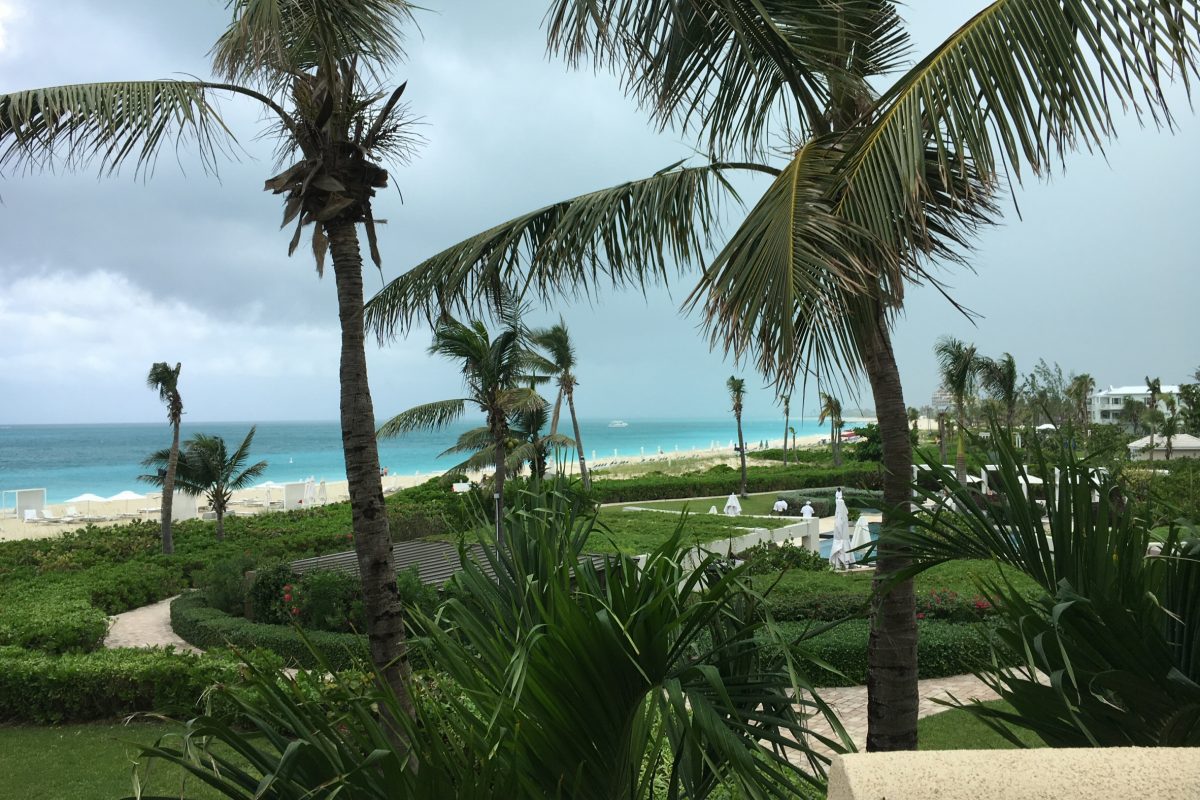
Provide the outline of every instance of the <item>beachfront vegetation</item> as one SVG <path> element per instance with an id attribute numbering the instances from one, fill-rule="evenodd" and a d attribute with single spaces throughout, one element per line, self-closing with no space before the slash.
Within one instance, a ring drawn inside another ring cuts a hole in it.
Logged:
<path id="1" fill-rule="evenodd" d="M 833 466 L 837 467 L 841 466 L 841 430 L 844 424 L 842 417 L 842 408 L 840 400 L 825 392 L 820 392 L 820 406 L 818 424 L 822 424 L 828 419 L 830 423 L 830 438 Z"/>
<path id="2" fill-rule="evenodd" d="M 1173 523 L 1157 535 L 1124 496 L 1128 488 L 1105 474 L 1097 474 L 1068 447 L 1048 455 L 1036 446 L 1029 457 L 1045 481 L 1046 525 L 1040 505 L 1024 497 L 1020 456 L 994 426 L 993 435 L 1000 452 L 999 487 L 1004 503 L 979 503 L 974 494 L 939 465 L 933 465 L 934 475 L 950 489 L 955 511 L 933 492 L 922 491 L 929 505 L 910 516 L 911 529 L 884 533 L 912 552 L 919 571 L 963 556 L 990 559 L 1021 573 L 1037 586 L 1033 595 L 1008 581 L 984 578 L 978 582 L 980 594 L 996 609 L 996 634 L 1008 652 L 1021 656 L 1017 664 L 983 679 L 1017 710 L 1011 715 L 972 705 L 967 708 L 985 722 L 998 720 L 1029 729 L 1053 746 L 1179 746 L 1200 744 L 1200 640 L 1194 628 L 1200 616 L 1200 539 L 1191 523 Z"/>
<path id="3" fill-rule="evenodd" d="M 397 437 L 416 430 L 439 430 L 461 418 L 469 405 L 476 405 L 486 416 L 486 426 L 469 430 L 461 435 L 453 446 L 441 454 L 472 453 L 468 459 L 450 470 L 457 471 L 492 466 L 493 511 L 496 543 L 502 542 L 505 481 L 515 462 L 533 461 L 537 442 L 526 440 L 520 452 L 514 450 L 512 419 L 529 412 L 545 409 L 546 402 L 533 387 L 540 378 L 535 371 L 538 361 L 530 350 L 529 333 L 520 319 L 520 307 L 506 295 L 499 310 L 501 329 L 493 338 L 482 321 L 472 320 L 464 323 L 445 315 L 438 321 L 428 353 L 456 361 L 460 366 L 468 394 L 464 397 L 427 403 L 406 410 L 386 421 L 377 431 L 380 438 Z M 530 433 L 536 441 L 537 432 Z"/>
<path id="4" fill-rule="evenodd" d="M 178 362 L 173 369 L 165 362 L 156 362 L 151 366 L 147 379 L 148 387 L 158 392 L 160 399 L 167 405 L 167 417 L 172 429 L 172 442 L 169 448 L 167 461 L 163 466 L 161 508 L 161 530 L 162 550 L 163 554 L 171 554 L 174 548 L 172 534 L 172 509 L 175 479 L 180 447 L 180 427 L 182 419 L 183 406 L 178 384 L 181 366 Z"/>
<path id="5" fill-rule="evenodd" d="M 546 354 L 538 366 L 539 371 L 554 378 L 558 388 L 550 428 L 550 438 L 554 439 L 557 435 L 562 402 L 566 400 L 572 423 L 574 436 L 574 447 L 578 455 L 582 485 L 585 490 L 590 490 L 591 478 L 586 464 L 585 453 L 574 402 L 574 392 L 577 382 L 574 372 L 576 361 L 575 351 L 564 321 L 560 317 L 560 323 L 551 327 L 534 331 L 530 334 L 532 342 Z"/>
<path id="6" fill-rule="evenodd" d="M 256 428 L 252 426 L 243 441 L 231 455 L 222 437 L 199 433 L 184 442 L 182 454 L 164 449 L 151 454 L 141 464 L 155 469 L 169 464 L 173 458 L 176 462 L 175 480 L 179 490 L 194 496 L 204 495 L 215 515 L 215 533 L 218 540 L 224 539 L 224 520 L 233 492 L 248 488 L 255 479 L 259 478 L 268 466 L 266 460 L 247 465 L 249 454 Z M 140 476 L 141 480 L 160 487 L 166 492 L 166 479 L 156 472 Z"/>
<path id="7" fill-rule="evenodd" d="M 754 358 L 764 377 L 789 387 L 800 373 L 831 380 L 866 372 L 883 440 L 885 520 L 907 500 L 912 454 L 891 331 L 909 281 L 942 282 L 928 271 L 930 259 L 965 261 L 977 229 L 997 217 L 993 200 L 1009 179 L 1022 180 L 1026 170 L 1043 176 L 1068 149 L 1101 147 L 1113 133 L 1112 109 L 1124 108 L 1143 118 L 1168 114 L 1162 81 L 1195 73 L 1197 20 L 1171 0 L 1088 0 L 1068 6 L 1031 0 L 998 1 L 976 15 L 916 65 L 905 69 L 911 46 L 898 11 L 888 2 L 814 4 L 642 2 L 597 5 L 589 0 L 554 0 L 548 26 L 551 47 L 576 62 L 590 57 L 624 74 L 626 87 L 664 127 L 678 123 L 715 161 L 698 166 L 674 165 L 651 176 L 551 205 L 495 226 L 434 256 L 389 284 L 368 306 L 368 324 L 386 331 L 455 306 L 488 306 L 493 288 L 513 281 L 549 297 L 592 289 L 598 281 L 639 286 L 660 281 L 684 263 L 699 263 L 704 271 L 686 306 L 702 308 L 713 340 L 733 354 Z M 880 597 L 872 640 L 871 749 L 912 748 L 916 729 L 916 636 L 911 589 L 902 584 Z M 705 264 L 729 170 L 770 174 L 773 182 L 717 255 Z M 906 559 L 883 546 L 877 566 L 881 577 L 906 567 Z M 774 149 L 782 129 L 789 143 L 783 165 L 752 163 Z"/>
<path id="8" fill-rule="evenodd" d="M 966 405 L 968 397 L 974 395 L 977 377 L 982 363 L 973 344 L 969 344 L 950 336 L 943 336 L 935 342 L 934 351 L 937 359 L 941 384 L 950 394 L 954 404 L 957 439 L 955 474 L 960 482 L 966 482 L 966 447 L 967 425 Z"/>
<path id="9" fill-rule="evenodd" d="M 737 429 L 738 439 L 737 451 L 739 456 L 739 461 L 741 472 L 741 481 L 738 493 L 741 497 L 747 496 L 747 478 L 746 451 L 742 425 L 742 417 L 745 392 L 745 380 L 731 375 L 725 384 L 730 394 L 731 408 L 734 415 Z"/>
<path id="10" fill-rule="evenodd" d="M 272 124 L 264 133 L 275 140 L 278 162 L 289 166 L 266 182 L 265 189 L 284 197 L 283 225 L 295 225 L 288 252 L 293 254 L 308 227 L 318 275 L 323 274 L 327 254 L 333 265 L 341 333 L 340 400 L 343 447 L 355 532 L 354 542 L 362 574 L 373 658 L 398 697 L 404 694 L 404 626 L 395 591 L 374 428 L 375 418 L 366 369 L 361 253 L 358 226 L 363 225 L 373 263 L 380 265 L 372 206 L 374 194 L 389 183 L 385 162 L 406 163 L 417 141 L 406 106 L 400 102 L 404 85 L 388 91 L 381 83 L 402 57 L 403 25 L 411 20 L 412 6 L 403 0 L 318 0 L 282 3 L 230 0 L 231 22 L 211 50 L 216 80 L 188 79 L 106 82 L 51 87 L 0 94 L 0 171 L 98 169 L 101 175 L 115 174 L 127 162 L 148 177 L 164 148 L 194 146 L 205 169 L 214 172 L 220 160 L 238 153 L 232 131 L 215 106 L 217 96 L 250 99 Z M 163 495 L 163 530 L 171 531 L 170 485 Z"/>

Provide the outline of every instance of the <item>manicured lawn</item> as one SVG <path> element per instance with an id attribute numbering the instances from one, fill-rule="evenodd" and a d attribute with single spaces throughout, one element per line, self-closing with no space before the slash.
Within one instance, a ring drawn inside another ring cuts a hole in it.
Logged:
<path id="1" fill-rule="evenodd" d="M 919 750 L 1002 749 L 1012 749 L 1014 745 L 968 712 L 956 709 L 943 712 L 920 720 L 918 724 Z M 1025 729 L 1010 727 L 1020 740 L 1030 747 L 1046 747 L 1041 739 Z M 993 701 L 984 704 L 1012 712 L 1012 707 L 1002 701 Z"/>
<path id="2" fill-rule="evenodd" d="M 161 736 L 181 730 L 178 725 L 146 722 L 129 724 L 93 724 L 46 727 L 32 726 L 0 727 L 0 795 L 25 800 L 109 800 L 133 796 L 132 770 L 134 762 L 140 762 L 143 794 L 185 796 L 192 800 L 205 800 L 222 796 L 195 779 L 186 779 L 186 794 L 181 793 L 182 770 L 157 760 L 147 770 L 137 745 L 153 745 Z"/>
<path id="3" fill-rule="evenodd" d="M 686 509 L 693 514 L 706 514 L 711 506 L 715 505 L 720 513 L 723 509 L 729 495 L 673 500 L 636 502 L 621 504 L 646 508 L 663 509 L 678 511 Z M 771 508 L 778 496 L 779 492 L 764 492 L 766 493 L 751 494 L 746 498 L 739 498 L 743 514 L 762 515 L 771 515 Z"/>
<path id="4" fill-rule="evenodd" d="M 673 534 L 680 524 L 682 515 L 653 512 L 624 511 L 619 507 L 605 507 L 599 516 L 600 529 L 594 532 L 588 543 L 588 549 L 597 552 L 621 552 L 629 554 L 640 554 L 652 551 Z M 689 513 L 684 523 L 685 541 L 703 543 L 748 533 L 748 528 L 779 528 L 795 520 L 787 518 L 777 519 L 747 519 L 702 513 Z"/>

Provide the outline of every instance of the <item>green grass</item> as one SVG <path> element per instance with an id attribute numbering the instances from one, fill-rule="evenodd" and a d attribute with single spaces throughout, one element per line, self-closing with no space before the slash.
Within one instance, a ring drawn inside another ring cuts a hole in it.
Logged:
<path id="1" fill-rule="evenodd" d="M 25 800 L 112 800 L 133 795 L 132 764 L 139 761 L 144 795 L 181 795 L 182 770 L 156 759 L 147 770 L 138 745 L 153 745 L 161 736 L 181 730 L 177 724 L 144 722 L 127 725 L 113 723 L 46 727 L 26 726 L 0 726 L 0 795 Z M 197 780 L 189 778 L 186 783 L 186 796 L 191 800 L 206 800 L 222 796 Z"/>
<path id="2" fill-rule="evenodd" d="M 958 560 L 942 564 L 925 571 L 914 578 L 914 591 L 919 595 L 945 589 L 969 597 L 977 593 L 975 578 L 1000 579 L 1000 568 L 992 562 L 977 560 Z M 793 570 L 780 577 L 776 592 L 800 595 L 869 594 L 874 573 L 855 573 L 817 572 Z M 1011 568 L 1003 571 L 1017 588 L 1033 591 L 1037 587 L 1033 580 Z M 779 574 L 774 573 L 757 578 L 765 585 L 773 583 Z"/>
<path id="3" fill-rule="evenodd" d="M 728 495 L 704 497 L 678 500 L 635 502 L 620 504 L 619 507 L 630 506 L 677 511 L 688 510 L 694 514 L 706 514 L 709 508 L 714 505 L 722 512 Z M 740 498 L 743 514 L 756 515 L 770 515 L 772 506 L 778 496 L 779 492 L 767 492 L 763 493 L 751 494 L 746 498 Z"/>
<path id="4" fill-rule="evenodd" d="M 1014 749 L 1014 745 L 967 711 L 953 709 L 924 718 L 918 722 L 918 748 L 922 750 Z M 1038 736 L 1024 729 L 1010 726 L 1010 730 L 1029 747 L 1046 747 Z M 983 704 L 1008 711 L 1014 711 L 1006 702 L 997 700 Z"/>
<path id="5" fill-rule="evenodd" d="M 618 507 L 605 507 L 597 517 L 600 524 L 588 542 L 588 550 L 595 552 L 620 552 L 633 555 L 651 552 L 674 533 L 680 523 L 680 514 L 625 511 Z M 703 513 L 690 513 L 685 522 L 685 536 L 688 541 L 703 543 L 749 533 L 748 528 L 777 528 L 794 521 L 788 518 L 751 520 Z"/>

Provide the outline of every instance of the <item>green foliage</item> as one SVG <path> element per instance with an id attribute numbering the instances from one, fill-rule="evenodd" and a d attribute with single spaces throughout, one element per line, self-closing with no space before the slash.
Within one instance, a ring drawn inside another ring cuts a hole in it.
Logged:
<path id="1" fill-rule="evenodd" d="M 235 556 L 217 561 L 197 576 L 197 586 L 202 589 L 209 604 L 227 613 L 239 615 L 243 613 L 248 591 L 246 573 L 253 568 L 253 562 L 246 556 Z"/>
<path id="2" fill-rule="evenodd" d="M 181 638 L 202 650 L 221 649 L 231 646 L 246 652 L 261 648 L 276 654 L 289 666 L 323 668 L 323 663 L 336 670 L 360 669 L 370 658 L 365 635 L 319 631 L 306 631 L 303 637 L 297 628 L 286 625 L 263 624 L 227 614 L 206 604 L 204 598 L 196 593 L 177 598 L 171 605 L 172 627 Z"/>
<path id="3" fill-rule="evenodd" d="M 288 563 L 280 563 L 258 568 L 248 592 L 254 621 L 265 624 L 289 624 L 294 615 L 291 612 L 291 602 L 284 599 L 298 578 Z"/>
<path id="4" fill-rule="evenodd" d="M 94 653 L 53 656 L 46 653 L 13 647 L 0 647 L 0 722 L 56 723 L 71 720 L 108 719 L 137 712 L 189 715 L 195 713 L 202 694 L 216 682 L 236 682 L 238 675 L 237 663 L 232 660 L 197 656 L 165 650 L 101 650 Z"/>
<path id="5" fill-rule="evenodd" d="M 833 516 L 835 509 L 835 499 L 838 486 L 827 486 L 793 491 L 779 492 L 778 497 L 788 503 L 788 509 L 784 513 L 790 516 L 799 516 L 805 502 L 811 502 L 816 517 Z M 851 512 L 866 508 L 879 508 L 882 504 L 882 491 L 843 488 L 843 496 Z"/>
<path id="6" fill-rule="evenodd" d="M 747 561 L 747 573 L 751 575 L 790 570 L 812 571 L 821 572 L 830 570 L 830 563 L 819 554 L 793 544 L 789 540 L 779 544 L 763 542 L 736 555 L 741 559 Z"/>
<path id="7" fill-rule="evenodd" d="M 47 581 L 39 585 L 35 581 L 7 587 L 0 597 L 0 646 L 13 645 L 21 648 L 43 650 L 52 653 L 87 652 L 99 647 L 107 631 L 107 619 L 104 611 L 92 605 L 79 587 L 65 587 L 60 583 Z"/>
<path id="8" fill-rule="evenodd" d="M 361 587 L 358 576 L 331 570 L 313 570 L 304 574 L 293 588 L 293 599 L 300 612 L 298 616 L 299 622 L 305 629 L 340 633 L 365 632 L 365 613 L 363 608 Z"/>
<path id="9" fill-rule="evenodd" d="M 731 468 L 729 472 L 717 474 L 696 472 L 678 476 L 651 475 L 621 480 L 604 479 L 596 476 L 590 497 L 600 503 L 630 502 L 685 497 L 706 497 L 732 493 L 738 490 L 739 478 Z M 876 465 L 854 464 L 839 468 L 820 469 L 802 466 L 774 467 L 749 467 L 747 471 L 747 490 L 752 493 L 795 489 L 804 487 L 839 486 L 872 489 L 881 488 L 881 476 Z"/>

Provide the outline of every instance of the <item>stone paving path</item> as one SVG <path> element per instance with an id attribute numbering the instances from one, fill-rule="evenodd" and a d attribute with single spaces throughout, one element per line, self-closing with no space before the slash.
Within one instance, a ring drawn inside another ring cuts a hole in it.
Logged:
<path id="1" fill-rule="evenodd" d="M 106 648 L 145 648 L 172 645 L 178 650 L 190 652 L 202 652 L 176 635 L 171 626 L 170 617 L 170 604 L 174 597 L 159 602 L 110 617 L 110 626 L 104 642 Z"/>

